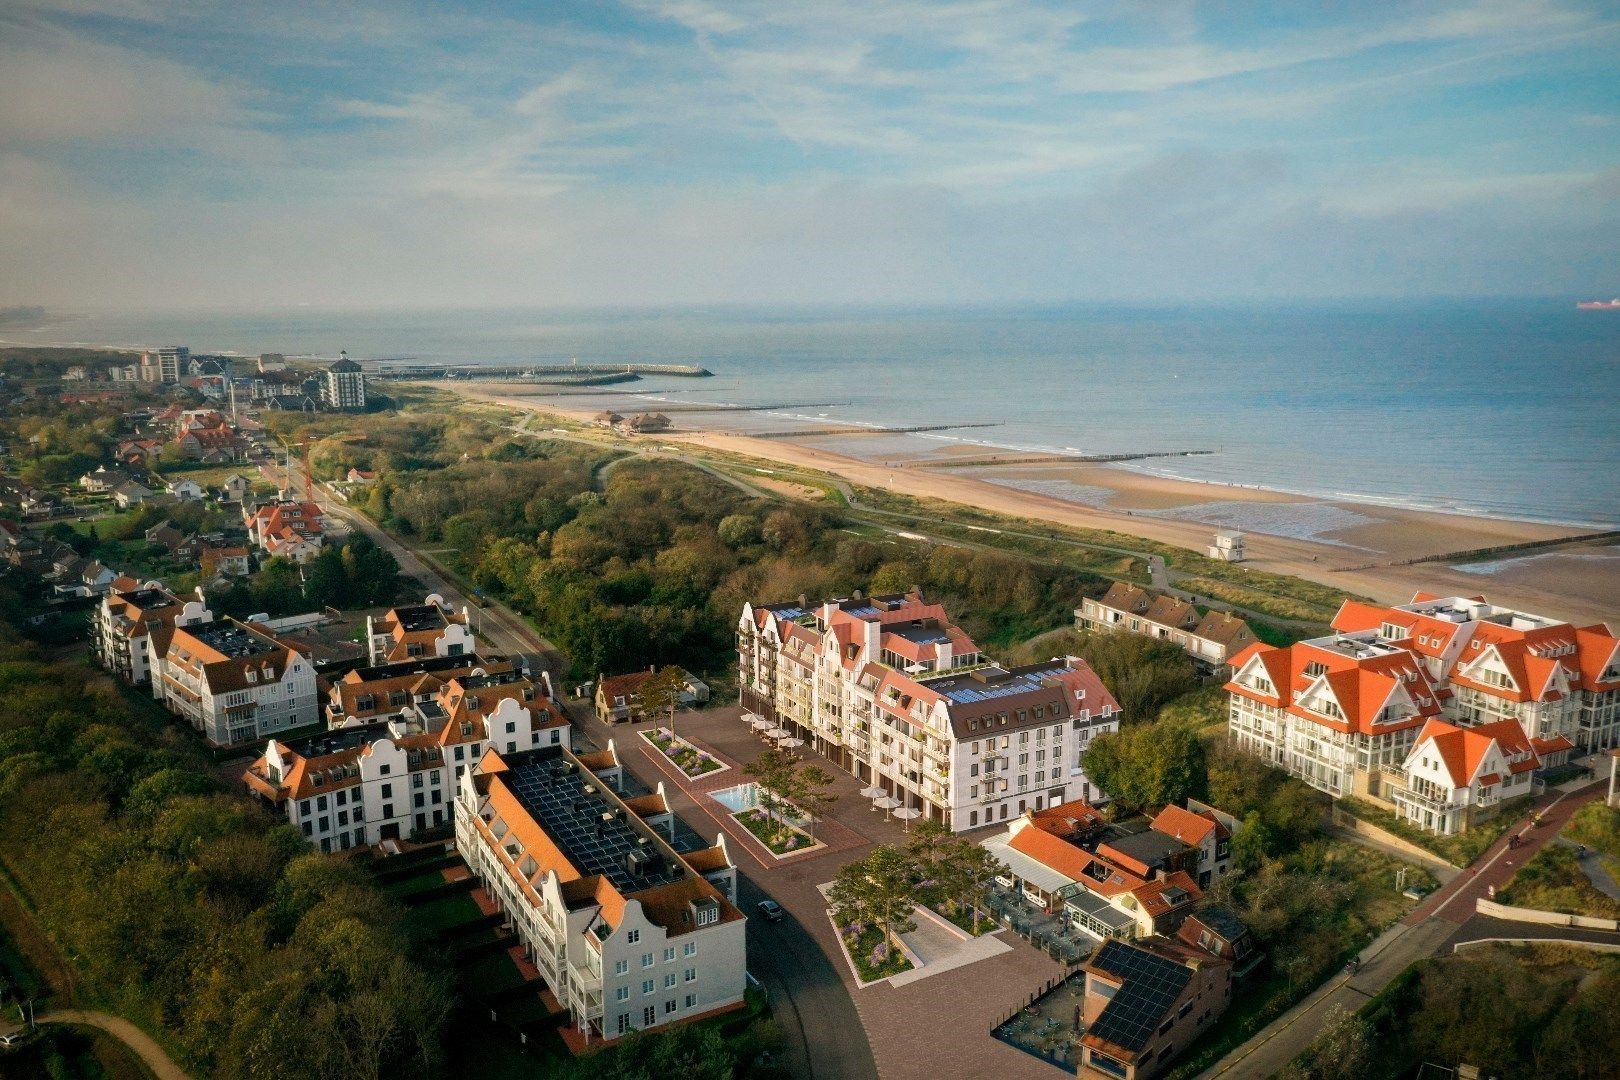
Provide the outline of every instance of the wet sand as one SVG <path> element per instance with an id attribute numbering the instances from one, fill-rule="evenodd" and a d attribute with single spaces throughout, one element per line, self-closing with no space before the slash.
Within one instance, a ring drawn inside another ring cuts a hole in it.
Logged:
<path id="1" fill-rule="evenodd" d="M 1383 602 L 1406 603 L 1417 590 L 1454 595 L 1487 594 L 1494 602 L 1586 624 L 1601 621 L 1620 624 L 1620 560 L 1581 557 L 1606 548 L 1576 548 L 1544 558 L 1511 560 L 1487 573 L 1461 571 L 1441 563 L 1393 565 L 1413 558 L 1589 533 L 1588 529 L 1544 523 L 1439 513 L 1344 500 L 1326 500 L 1263 489 L 1170 479 L 1115 466 L 1059 461 L 952 468 L 926 467 L 924 461 L 1022 455 L 1009 451 L 947 443 L 911 455 L 874 461 L 851 455 L 872 453 L 868 436 L 776 439 L 712 430 L 733 420 L 722 413 L 671 414 L 679 429 L 636 441 L 704 446 L 773 463 L 825 472 L 851 484 L 968 505 L 1012 516 L 1137 536 L 1203 552 L 1219 524 L 1246 532 L 1252 568 L 1305 578 Z M 497 384 L 462 384 L 451 387 L 465 396 L 587 422 L 604 406 L 596 399 L 513 397 Z M 633 411 L 656 411 L 656 403 L 637 403 Z"/>

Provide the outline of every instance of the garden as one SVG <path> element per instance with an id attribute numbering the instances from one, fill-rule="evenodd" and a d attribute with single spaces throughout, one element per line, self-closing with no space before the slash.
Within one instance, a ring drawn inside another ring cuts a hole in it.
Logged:
<path id="1" fill-rule="evenodd" d="M 861 983 L 870 983 L 885 979 L 911 969 L 913 965 L 903 951 L 892 947 L 881 928 L 873 924 L 856 922 L 840 928 L 839 936 Z"/>
<path id="2" fill-rule="evenodd" d="M 741 811 L 732 815 L 777 857 L 807 851 L 819 845 L 818 841 L 783 818 L 759 807 Z"/>
<path id="3" fill-rule="evenodd" d="M 1572 848 L 1551 842 L 1518 870 L 1507 886 L 1496 893 L 1495 901 L 1508 905 L 1566 914 L 1608 919 L 1620 918 L 1620 902 L 1602 892 L 1593 885 L 1582 865 L 1582 858 Z M 1589 852 L 1584 858 L 1596 857 Z"/>
<path id="4" fill-rule="evenodd" d="M 649 743 L 674 764 L 689 778 L 697 778 L 727 768 L 712 755 L 696 747 L 667 728 L 660 727 L 655 729 L 641 732 L 641 737 Z"/>
<path id="5" fill-rule="evenodd" d="M 1357 798 L 1350 797 L 1339 799 L 1337 806 L 1353 816 L 1427 850 L 1455 866 L 1462 868 L 1467 867 L 1519 820 L 1533 801 L 1529 795 L 1501 802 L 1487 817 L 1474 820 L 1466 832 L 1441 836 L 1420 828 L 1392 812 Z"/>

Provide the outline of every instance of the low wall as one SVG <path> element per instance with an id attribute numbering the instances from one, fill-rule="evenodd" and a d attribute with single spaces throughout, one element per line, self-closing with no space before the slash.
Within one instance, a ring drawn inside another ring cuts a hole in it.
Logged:
<path id="1" fill-rule="evenodd" d="M 1388 831 L 1372 823 L 1359 818 L 1335 805 L 1331 819 L 1332 825 L 1336 828 L 1372 839 L 1397 850 L 1423 864 L 1446 866 L 1458 871 L 1462 869 L 1428 850 Z"/>
<path id="2" fill-rule="evenodd" d="M 1500 919 L 1545 925 L 1603 930 L 1610 931 L 1620 930 L 1620 920 L 1589 917 L 1510 906 L 1479 898 L 1476 902 L 1476 910 L 1479 914 Z"/>

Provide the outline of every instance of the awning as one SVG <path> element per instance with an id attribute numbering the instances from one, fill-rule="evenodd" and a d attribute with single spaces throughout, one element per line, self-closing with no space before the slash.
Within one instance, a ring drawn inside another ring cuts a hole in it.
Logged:
<path id="1" fill-rule="evenodd" d="M 1054 893 L 1061 888 L 1074 883 L 1073 879 L 1009 846 L 1003 837 L 992 837 L 981 844 L 1009 868 L 1012 874 L 1045 893 Z"/>

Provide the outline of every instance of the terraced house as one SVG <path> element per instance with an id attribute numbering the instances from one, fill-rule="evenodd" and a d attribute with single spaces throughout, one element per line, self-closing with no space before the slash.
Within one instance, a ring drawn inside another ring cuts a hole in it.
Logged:
<path id="1" fill-rule="evenodd" d="M 509 670 L 488 674 L 480 670 L 450 678 L 424 699 L 407 703 L 388 720 L 352 721 L 332 730 L 291 742 L 270 740 L 264 753 L 241 776 L 249 790 L 283 813 L 309 840 L 329 852 L 405 838 L 449 823 L 457 781 L 493 747 L 512 753 L 537 747 L 567 746 L 570 728 L 567 716 L 556 703 L 520 674 Z"/>
<path id="2" fill-rule="evenodd" d="M 1117 729 L 1119 707 L 1093 671 L 1078 657 L 1061 657 L 1025 667 L 1009 668 L 987 661 L 967 634 L 952 623 L 942 606 L 927 603 L 915 589 L 907 594 L 829 600 L 813 607 L 806 602 L 744 607 L 738 626 L 739 684 L 743 707 L 776 721 L 858 778 L 957 831 L 1008 819 L 1031 810 L 1094 797 L 1080 762 L 1094 736 Z"/>
<path id="3" fill-rule="evenodd" d="M 659 824 L 671 820 L 662 792 L 627 800 L 616 792 L 618 763 L 611 746 L 604 752 L 578 756 L 561 746 L 507 754 L 491 751 L 461 780 L 454 808 L 457 849 L 511 922 L 530 957 L 572 1019 L 563 1037 L 589 1042 L 726 1011 L 742 1004 L 745 987 L 745 918 L 735 905 L 735 870 L 723 844 L 683 855 L 673 850 Z"/>
<path id="4" fill-rule="evenodd" d="M 1076 629 L 1084 631 L 1130 633 L 1168 642 L 1182 648 L 1205 670 L 1223 670 L 1232 656 L 1258 640 L 1244 620 L 1227 612 L 1212 610 L 1202 613 L 1190 602 L 1124 582 L 1115 582 L 1102 598 L 1084 600 L 1075 611 Z"/>

